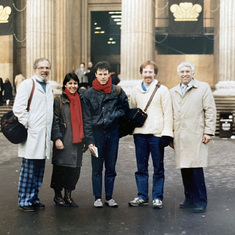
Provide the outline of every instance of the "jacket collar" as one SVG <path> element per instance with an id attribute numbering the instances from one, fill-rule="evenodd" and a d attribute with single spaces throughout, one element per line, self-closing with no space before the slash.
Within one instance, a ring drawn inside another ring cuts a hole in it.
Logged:
<path id="1" fill-rule="evenodd" d="M 191 90 L 193 88 L 197 89 L 198 87 L 198 81 L 197 80 L 193 78 L 189 85 L 187 86 L 189 87 L 188 90 Z M 181 94 L 181 83 L 180 83 L 176 86 L 175 91 L 180 94 Z"/>
<path id="2" fill-rule="evenodd" d="M 140 91 L 142 93 L 147 93 L 152 90 L 152 88 L 156 86 L 158 82 L 158 80 L 156 79 L 154 79 L 148 88 L 147 91 L 144 91 L 142 88 L 142 83 L 145 81 L 142 79 L 137 87 L 138 91 Z"/>

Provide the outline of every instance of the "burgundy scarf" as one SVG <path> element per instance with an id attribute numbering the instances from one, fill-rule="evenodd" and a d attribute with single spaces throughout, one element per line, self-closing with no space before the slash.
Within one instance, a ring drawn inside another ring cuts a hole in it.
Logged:
<path id="1" fill-rule="evenodd" d="M 111 92 L 112 84 L 112 80 L 110 76 L 107 83 L 108 84 L 102 85 L 98 82 L 97 78 L 93 81 L 92 85 L 94 89 L 98 91 L 102 91 L 107 94 Z"/>
<path id="2" fill-rule="evenodd" d="M 84 138 L 83 124 L 82 113 L 81 104 L 79 96 L 77 92 L 76 91 L 75 95 L 70 94 L 70 93 L 65 87 L 65 93 L 67 96 L 70 102 L 70 112 L 72 129 L 73 139 L 73 143 L 78 143 L 82 142 L 82 138 Z"/>

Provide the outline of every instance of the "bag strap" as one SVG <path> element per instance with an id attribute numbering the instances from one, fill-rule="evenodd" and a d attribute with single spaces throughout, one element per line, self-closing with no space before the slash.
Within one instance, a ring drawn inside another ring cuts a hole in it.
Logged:
<path id="1" fill-rule="evenodd" d="M 32 99 L 35 88 L 35 83 L 34 79 L 32 79 L 33 85 L 30 96 L 28 101 L 27 110 L 29 112 Z"/>
<path id="2" fill-rule="evenodd" d="M 149 100 L 144 110 L 144 112 L 146 112 L 148 108 L 151 103 L 154 96 L 161 84 L 159 83 L 161 82 L 158 82 L 150 98 L 149 99 Z"/>
<path id="3" fill-rule="evenodd" d="M 121 86 L 117 85 L 116 86 L 116 92 L 118 96 L 120 95 L 121 91 Z"/>

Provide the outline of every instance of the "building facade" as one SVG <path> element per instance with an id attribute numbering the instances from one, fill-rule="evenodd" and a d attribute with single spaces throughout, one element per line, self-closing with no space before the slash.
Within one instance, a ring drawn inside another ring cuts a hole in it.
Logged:
<path id="1" fill-rule="evenodd" d="M 14 15 L 14 29 L 12 35 L 0 35 L 1 44 L 0 51 L 0 76 L 4 78 L 8 77 L 12 82 L 15 75 L 20 73 L 29 78 L 32 74 L 32 62 L 39 57 L 47 57 L 52 63 L 51 79 L 61 84 L 64 76 L 67 72 L 75 71 L 81 61 L 87 64 L 90 60 L 94 63 L 100 60 L 108 60 L 116 72 L 120 74 L 122 85 L 127 88 L 132 86 L 134 81 L 139 79 L 139 65 L 145 60 L 155 60 L 159 66 L 159 72 L 158 79 L 170 88 L 178 83 L 176 68 L 181 61 L 189 61 L 195 64 L 196 70 L 195 78 L 208 82 L 216 95 L 235 96 L 234 59 L 234 43 L 235 17 L 233 13 L 235 9 L 235 3 L 231 0 L 193 0 L 186 2 L 188 6 L 182 5 L 186 1 L 173 0 L 70 0 L 13 0 L 12 11 Z M 185 21 L 192 22 L 199 21 L 199 17 L 202 17 L 199 33 L 194 28 L 190 31 L 184 27 L 180 35 L 180 29 L 174 30 L 178 23 Z M 0 6 L 5 7 L 6 3 L 11 1 L 0 0 Z M 190 3 L 191 13 L 185 13 L 189 8 Z M 0 17 L 0 26 L 3 25 Z"/>

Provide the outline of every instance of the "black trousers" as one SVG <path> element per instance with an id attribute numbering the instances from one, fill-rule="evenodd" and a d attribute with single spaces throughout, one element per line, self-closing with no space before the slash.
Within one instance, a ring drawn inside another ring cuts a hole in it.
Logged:
<path id="1" fill-rule="evenodd" d="M 182 178 L 184 187 L 185 201 L 185 202 L 194 203 L 195 207 L 206 207 L 207 205 L 207 194 L 204 176 L 203 168 L 182 168 L 181 171 Z"/>
<path id="2" fill-rule="evenodd" d="M 80 176 L 80 173 L 81 167 L 76 167 L 76 168 L 53 165 L 53 171 L 51 181 L 51 188 L 56 189 L 62 190 L 63 188 L 71 191 L 75 189 L 77 183 Z"/>

